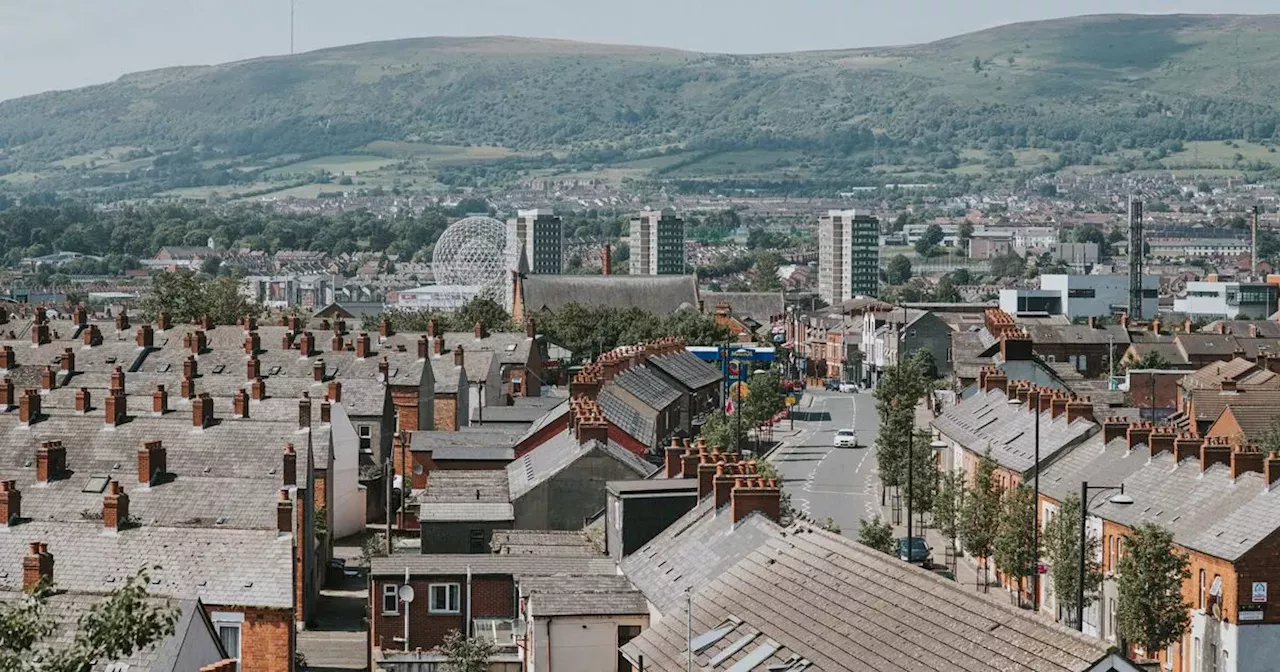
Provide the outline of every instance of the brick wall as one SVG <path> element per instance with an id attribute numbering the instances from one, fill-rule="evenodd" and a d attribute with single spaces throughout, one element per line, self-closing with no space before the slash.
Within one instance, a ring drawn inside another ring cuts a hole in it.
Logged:
<path id="1" fill-rule="evenodd" d="M 517 459 L 557 435 L 569 426 L 569 414 L 567 410 L 557 418 L 515 446 L 515 455 Z"/>
<path id="2" fill-rule="evenodd" d="M 401 386 L 392 386 L 391 391 L 392 401 L 398 421 L 398 430 L 415 431 L 419 429 L 419 398 L 417 388 Z"/>
<path id="3" fill-rule="evenodd" d="M 313 490 L 313 496 L 312 500 L 315 510 L 325 509 L 327 518 L 332 518 L 332 512 L 328 504 L 327 495 L 327 470 L 320 469 L 316 469 Z M 327 520 L 326 523 L 331 522 Z"/>
<path id="4" fill-rule="evenodd" d="M 244 614 L 244 621 L 241 625 L 241 672 L 291 672 L 294 653 L 294 630 L 293 615 L 290 610 L 261 609 L 205 605 L 206 612 L 211 614 L 215 612 L 238 612 Z"/>
<path id="5" fill-rule="evenodd" d="M 438 431 L 457 431 L 457 399 L 455 395 L 437 395 L 434 400 L 434 416 L 435 424 L 434 429 Z"/>
<path id="6" fill-rule="evenodd" d="M 409 605 L 410 647 L 428 650 L 441 644 L 448 633 L 453 629 L 463 630 L 466 611 L 466 575 L 412 578 L 410 582 L 415 591 L 415 601 Z M 514 582 L 510 576 L 472 576 L 472 618 L 514 618 L 516 614 Z M 371 625 L 371 641 L 373 646 L 380 646 L 385 649 L 401 649 L 401 644 L 393 642 L 393 638 L 403 636 L 404 626 L 404 612 L 385 616 L 382 609 L 383 586 L 389 584 L 398 586 L 403 582 L 393 578 L 374 578 L 370 598 L 372 612 Z M 429 611 L 430 597 L 429 585 L 435 583 L 455 583 L 460 585 L 460 608 L 458 614 L 434 614 Z"/>

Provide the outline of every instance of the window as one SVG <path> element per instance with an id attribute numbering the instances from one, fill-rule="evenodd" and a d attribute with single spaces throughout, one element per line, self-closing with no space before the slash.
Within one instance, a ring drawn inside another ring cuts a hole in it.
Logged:
<path id="1" fill-rule="evenodd" d="M 399 603 L 398 588 L 397 584 L 386 584 L 383 586 L 382 599 L 382 611 L 383 615 L 398 615 L 398 607 Z"/>
<path id="2" fill-rule="evenodd" d="M 361 451 L 367 452 L 371 452 L 371 447 L 372 427 L 368 425 L 362 425 L 358 427 L 359 437 L 359 447 Z"/>
<path id="3" fill-rule="evenodd" d="M 1108 612 L 1107 617 L 1108 623 L 1108 632 L 1111 637 L 1114 637 L 1116 630 L 1116 600 L 1112 598 L 1108 600 Z"/>
<path id="4" fill-rule="evenodd" d="M 1218 668 L 1217 645 L 1212 643 L 1208 645 L 1208 653 L 1207 657 L 1208 667 L 1208 672 L 1218 672 Z"/>
<path id="5" fill-rule="evenodd" d="M 1206 570 L 1202 568 L 1199 571 L 1198 577 L 1199 581 L 1199 595 L 1198 608 L 1204 610 L 1206 606 Z"/>
<path id="6" fill-rule="evenodd" d="M 1096 289 L 1068 289 L 1068 298 L 1096 298 Z"/>
<path id="7" fill-rule="evenodd" d="M 1192 662 L 1192 672 L 1201 672 L 1202 668 L 1201 653 L 1201 641 L 1198 637 L 1194 639 L 1194 648 Z"/>
<path id="8" fill-rule="evenodd" d="M 241 630 L 244 618 L 243 613 L 233 612 L 214 612 L 211 616 L 211 621 L 227 655 L 232 659 L 237 661 L 236 670 L 239 671 L 239 662 L 241 658 Z"/>
<path id="9" fill-rule="evenodd" d="M 486 548 L 485 537 L 485 531 L 482 529 L 471 529 L 469 532 L 469 553 L 474 554 L 481 554 L 488 553 L 490 549 Z"/>
<path id="10" fill-rule="evenodd" d="M 460 612 L 460 584 L 452 583 L 448 584 L 430 584 L 429 589 L 430 597 L 429 608 L 430 613 L 451 613 L 455 614 Z"/>
<path id="11" fill-rule="evenodd" d="M 512 377 L 511 382 L 511 392 L 514 396 L 514 394 L 522 394 L 522 377 Z"/>

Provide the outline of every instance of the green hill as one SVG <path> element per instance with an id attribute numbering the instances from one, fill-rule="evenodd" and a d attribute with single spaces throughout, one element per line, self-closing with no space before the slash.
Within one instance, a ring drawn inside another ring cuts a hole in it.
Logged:
<path id="1" fill-rule="evenodd" d="M 558 159 L 611 164 L 684 150 L 684 161 L 659 162 L 658 173 L 691 174 L 690 166 L 717 152 L 774 151 L 756 171 L 766 175 L 802 162 L 815 174 L 827 160 L 851 170 L 890 162 L 953 170 L 960 161 L 1000 161 L 1000 152 L 1028 148 L 1048 149 L 1059 166 L 1133 148 L 1177 152 L 1176 142 L 1228 139 L 1270 141 L 1280 122 L 1280 16 L 1141 16 L 1115 15 L 1015 24 L 916 46 L 744 56 L 515 38 L 429 38 L 365 44 L 208 67 L 174 68 L 128 75 L 112 83 L 0 102 L 0 158 L 0 172 L 31 171 L 69 157 L 91 156 L 108 148 L 147 148 L 151 153 L 194 148 L 201 156 L 270 157 L 369 153 L 369 142 L 499 146 L 528 156 L 554 150 Z"/>

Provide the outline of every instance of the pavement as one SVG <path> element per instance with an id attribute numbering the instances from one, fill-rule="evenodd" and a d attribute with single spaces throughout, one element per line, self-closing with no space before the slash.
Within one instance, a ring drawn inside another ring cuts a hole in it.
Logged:
<path id="1" fill-rule="evenodd" d="M 366 581 L 360 562 L 360 538 L 338 540 L 334 548 L 334 555 L 347 561 L 347 567 L 360 570 L 359 572 L 345 577 L 339 584 L 322 589 L 315 616 L 315 623 L 297 635 L 297 647 L 307 660 L 306 672 L 343 672 L 367 669 L 368 644 L 365 617 L 368 596 Z"/>

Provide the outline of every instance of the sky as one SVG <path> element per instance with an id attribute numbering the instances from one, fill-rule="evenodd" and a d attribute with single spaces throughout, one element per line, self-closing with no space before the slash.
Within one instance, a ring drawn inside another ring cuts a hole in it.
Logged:
<path id="1" fill-rule="evenodd" d="M 1260 13 L 1280 11 L 1276 0 L 851 0 L 369 0 L 296 0 L 295 49 L 299 51 L 385 39 L 434 36 L 516 35 L 735 53 L 754 53 L 920 43 L 1013 22 L 1098 13 Z M 0 99 L 110 81 L 126 73 L 179 65 L 205 65 L 289 52 L 290 0 L 0 0 Z"/>

